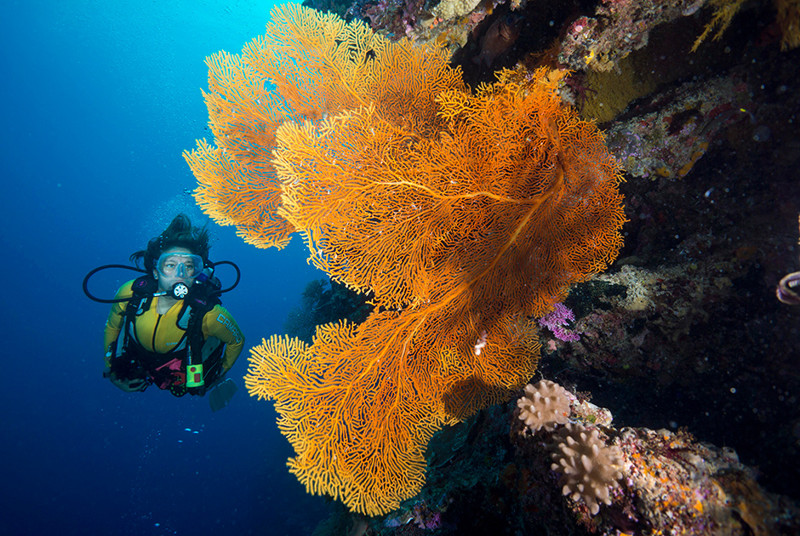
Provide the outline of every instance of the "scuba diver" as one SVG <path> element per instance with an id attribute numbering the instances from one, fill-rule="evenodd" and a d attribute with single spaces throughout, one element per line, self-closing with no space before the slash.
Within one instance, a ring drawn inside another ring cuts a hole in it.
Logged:
<path id="1" fill-rule="evenodd" d="M 134 252 L 130 258 L 138 266 L 112 265 L 102 266 L 90 272 L 83 281 L 84 291 L 92 300 L 113 304 L 104 330 L 105 367 L 104 376 L 120 389 L 127 392 L 143 391 L 152 384 L 179 397 L 187 394 L 202 395 L 211 390 L 210 405 L 215 411 L 225 406 L 237 388 L 225 375 L 235 363 L 244 346 L 244 337 L 232 316 L 221 304 L 219 296 L 235 287 L 239 280 L 239 267 L 228 261 L 213 263 L 208 260 L 209 244 L 208 230 L 193 227 L 187 215 L 179 214 L 160 235 L 150 240 L 145 250 Z M 121 286 L 113 300 L 95 298 L 88 290 L 88 280 L 95 272 L 109 268 L 125 268 L 137 271 L 140 259 L 144 266 L 144 275 Z M 222 264 L 232 265 L 237 273 L 236 282 L 224 291 L 214 273 L 215 267 Z"/>

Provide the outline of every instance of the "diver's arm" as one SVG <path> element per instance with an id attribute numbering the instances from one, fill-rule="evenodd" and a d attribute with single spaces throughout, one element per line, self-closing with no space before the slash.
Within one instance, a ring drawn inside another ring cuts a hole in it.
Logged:
<path id="1" fill-rule="evenodd" d="M 105 368 L 103 376 L 107 378 L 116 386 L 120 389 L 126 392 L 132 392 L 143 391 L 147 386 L 147 382 L 141 378 L 126 379 L 118 378 L 116 374 L 111 370 L 111 359 L 112 355 L 111 348 L 116 342 L 124 323 L 125 312 L 128 301 L 123 301 L 113 304 L 105 325 L 104 334 L 104 350 Z M 132 297 L 132 280 L 120 287 L 114 299 L 126 299 Z"/>
<path id="2" fill-rule="evenodd" d="M 113 304 L 105 325 L 104 334 L 104 346 L 105 364 L 108 369 L 110 366 L 110 362 L 109 347 L 116 342 L 124 322 L 124 316 L 127 303 L 124 301 Z M 120 287 L 114 299 L 132 298 L 132 280 Z"/>
<path id="3" fill-rule="evenodd" d="M 222 361 L 223 370 L 221 376 L 230 370 L 244 347 L 244 337 L 236 322 L 228 311 L 224 308 L 217 305 L 203 317 L 203 334 L 204 338 L 215 337 L 222 341 L 226 346 Z"/>

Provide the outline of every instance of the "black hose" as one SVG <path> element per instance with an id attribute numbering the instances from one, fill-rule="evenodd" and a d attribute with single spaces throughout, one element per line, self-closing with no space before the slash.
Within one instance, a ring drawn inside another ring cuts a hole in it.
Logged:
<path id="1" fill-rule="evenodd" d="M 118 303 L 131 300 L 130 298 L 110 299 L 104 299 L 98 298 L 91 294 L 88 289 L 88 280 L 96 273 L 104 269 L 115 268 L 127 269 L 141 273 L 146 273 L 146 270 L 145 270 L 127 265 L 115 264 L 110 264 L 101 266 L 90 271 L 85 277 L 83 281 L 83 291 L 88 298 L 94 301 L 102 303 Z"/>
<path id="2" fill-rule="evenodd" d="M 220 261 L 212 264 L 215 270 L 217 266 L 224 265 L 230 265 L 235 269 L 236 273 L 236 278 L 233 284 L 229 287 L 218 291 L 220 294 L 225 293 L 235 288 L 239 284 L 241 277 L 241 273 L 239 268 L 236 264 L 231 261 Z"/>
<path id="3" fill-rule="evenodd" d="M 83 291 L 88 298 L 94 301 L 102 303 L 117 303 L 130 300 L 130 298 L 110 299 L 106 299 L 98 298 L 90 293 L 88 287 L 88 281 L 94 274 L 102 270 L 112 268 L 118 268 L 125 269 L 142 273 L 147 273 L 146 270 L 127 265 L 115 264 L 109 264 L 101 266 L 90 271 L 85 277 L 83 281 Z M 231 261 L 220 261 L 215 263 L 210 263 L 215 270 L 217 266 L 224 265 L 229 265 L 233 267 L 236 272 L 236 278 L 234 282 L 230 287 L 216 291 L 214 294 L 221 294 L 229 291 L 235 288 L 239 284 L 241 277 L 241 273 L 239 267 Z"/>

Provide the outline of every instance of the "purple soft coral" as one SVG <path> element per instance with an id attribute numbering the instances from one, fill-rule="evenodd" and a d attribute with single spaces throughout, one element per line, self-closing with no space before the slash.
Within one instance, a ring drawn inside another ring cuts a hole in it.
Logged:
<path id="1" fill-rule="evenodd" d="M 580 333 L 569 329 L 565 329 L 565 325 L 575 320 L 574 312 L 570 309 L 561 303 L 557 303 L 552 311 L 538 320 L 539 324 L 543 327 L 550 329 L 553 333 L 555 337 L 562 341 L 578 341 L 580 338 Z"/>

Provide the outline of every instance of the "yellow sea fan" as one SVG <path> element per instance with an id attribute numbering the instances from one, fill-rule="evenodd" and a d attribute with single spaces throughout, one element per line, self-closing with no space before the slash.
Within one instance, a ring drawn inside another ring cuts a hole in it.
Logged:
<path id="1" fill-rule="evenodd" d="M 739 11 L 745 2 L 745 0 L 711 0 L 707 3 L 715 10 L 711 19 L 705 27 L 703 33 L 697 38 L 692 47 L 691 51 L 695 52 L 706 38 L 714 31 L 713 40 L 715 41 L 719 40 L 732 21 L 734 17 Z"/>
<path id="2" fill-rule="evenodd" d="M 774 0 L 774 5 L 776 12 L 776 21 L 781 31 L 781 50 L 789 50 L 800 46 L 800 0 Z M 711 19 L 705 27 L 703 33 L 697 38 L 690 51 L 695 52 L 706 38 L 714 32 L 712 40 L 716 41 L 720 39 L 732 21 L 734 17 L 742 8 L 745 4 L 745 0 L 711 0 L 707 3 L 715 10 Z"/>

